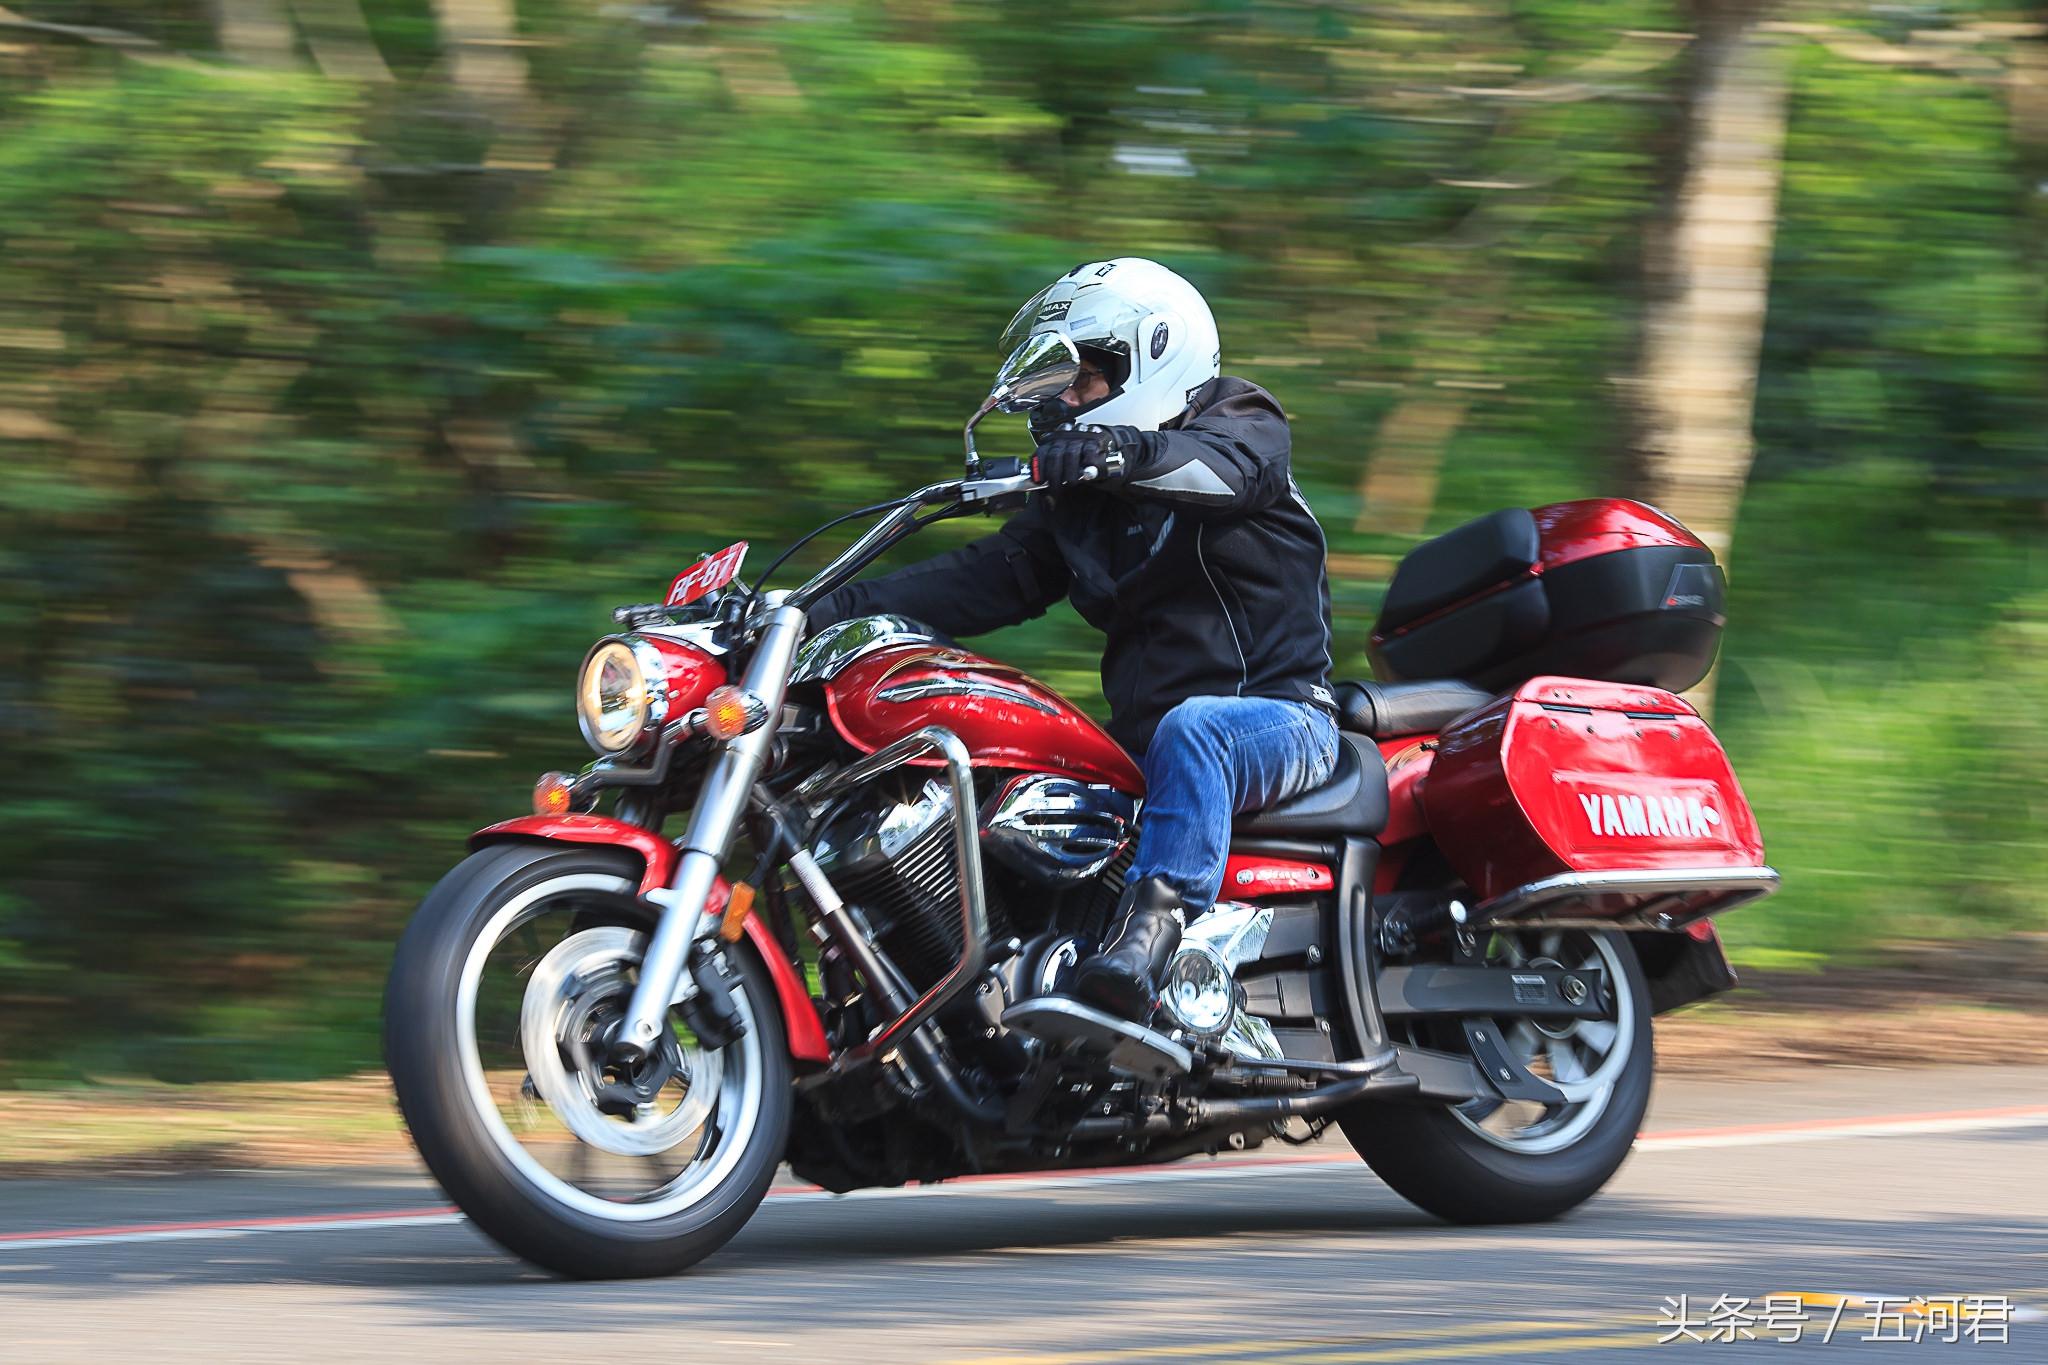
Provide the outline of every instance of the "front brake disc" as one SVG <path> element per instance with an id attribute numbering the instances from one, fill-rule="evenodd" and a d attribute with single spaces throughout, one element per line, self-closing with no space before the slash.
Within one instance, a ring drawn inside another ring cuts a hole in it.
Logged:
<path id="1" fill-rule="evenodd" d="M 622 926 L 599 926 L 569 935 L 548 952 L 535 967 L 526 989 L 520 1017 L 520 1039 L 533 1088 L 575 1137 L 603 1151 L 623 1156 L 653 1156 L 673 1149 L 702 1127 L 714 1110 L 724 1074 L 720 1053 L 682 1045 L 667 1031 L 656 1064 L 664 1073 L 659 1084 L 638 1087 L 605 1072 L 602 1021 L 622 1009 L 632 990 L 645 936 Z M 630 1105 L 620 1104 L 622 1084 L 637 1101 Z"/>

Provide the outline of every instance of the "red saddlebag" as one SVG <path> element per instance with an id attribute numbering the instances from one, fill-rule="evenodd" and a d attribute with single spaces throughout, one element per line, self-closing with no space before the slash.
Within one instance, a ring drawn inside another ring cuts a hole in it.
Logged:
<path id="1" fill-rule="evenodd" d="M 1654 906 L 1680 923 L 1764 892 L 1777 878 L 1764 867 L 1759 829 L 1720 743 L 1689 702 L 1658 688 L 1540 676 L 1444 732 L 1422 797 L 1430 827 L 1451 865 L 1482 900 L 1515 917 L 1622 918 Z"/>

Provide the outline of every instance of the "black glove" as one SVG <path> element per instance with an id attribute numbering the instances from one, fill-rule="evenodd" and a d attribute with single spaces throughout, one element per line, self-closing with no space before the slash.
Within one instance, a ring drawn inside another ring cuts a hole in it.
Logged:
<path id="1" fill-rule="evenodd" d="M 1055 490 L 1086 483 L 1105 488 L 1121 482 L 1133 462 L 1142 456 L 1144 435 L 1132 427 L 1110 427 L 1054 432 L 1040 441 L 1032 462 L 1033 477 L 1046 488 Z"/>

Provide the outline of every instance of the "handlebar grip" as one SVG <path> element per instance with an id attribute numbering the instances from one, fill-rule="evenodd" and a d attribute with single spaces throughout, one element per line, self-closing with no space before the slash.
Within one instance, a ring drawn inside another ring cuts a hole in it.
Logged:
<path id="1" fill-rule="evenodd" d="M 1100 458 L 1100 463 L 1086 466 L 1076 475 L 1077 482 L 1094 482 L 1122 478 L 1126 465 L 1125 456 L 1120 448 L 1105 443 Z M 1035 487 L 1041 489 L 1046 486 L 1040 478 L 1037 459 L 1033 458 L 1026 467 Z M 1106 435 L 1106 429 L 1099 427 L 1084 427 L 1078 429 Z"/>

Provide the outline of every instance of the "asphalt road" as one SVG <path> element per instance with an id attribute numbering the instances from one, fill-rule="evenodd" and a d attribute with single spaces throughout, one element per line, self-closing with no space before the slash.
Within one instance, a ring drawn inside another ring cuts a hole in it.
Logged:
<path id="1" fill-rule="evenodd" d="M 337 1171 L 0 1184 L 0 1361 L 470 1360 L 889 1361 L 1007 1360 L 1019 1365 L 1266 1360 L 1322 1365 L 1404 1360 L 1769 1360 L 1818 1349 L 1867 1353 L 1993 1352 L 1987 1359 L 2048 1363 L 2048 1068 L 1947 1071 L 1817 1071 L 1762 1083 L 1665 1083 L 1637 1152 L 1606 1194 L 1560 1223 L 1513 1229 L 1451 1229 L 1406 1206 L 1337 1146 L 1102 1178 L 998 1180 L 847 1199 L 779 1189 L 734 1244 L 687 1276 L 652 1282 L 581 1284 L 554 1281 L 507 1258 L 438 1204 L 438 1192 L 414 1171 Z M 1903 1303 L 1883 1300 L 1844 1309 L 1826 1348 L 1815 1341 L 1835 1310 L 1802 1308 L 1800 1344 L 1785 1343 L 1793 1317 L 1765 1318 L 1765 1297 L 1795 1293 L 1993 1297 L 1968 1327 L 1906 1316 Z M 1709 1308 L 1726 1295 L 1719 1327 L 1758 1340 L 1656 1343 L 1678 1329 L 1677 1295 L 1692 1333 L 1710 1334 Z M 1918 1344 L 1873 1344 L 1868 1336 L 1912 1336 Z"/>

